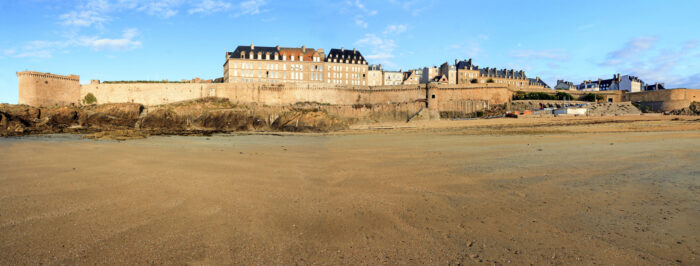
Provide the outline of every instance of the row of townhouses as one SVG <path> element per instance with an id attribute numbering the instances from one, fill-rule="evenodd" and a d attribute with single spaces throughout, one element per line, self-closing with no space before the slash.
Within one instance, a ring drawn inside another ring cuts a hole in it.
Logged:
<path id="1" fill-rule="evenodd" d="M 490 68 L 481 68 L 472 64 L 472 60 L 456 60 L 452 66 L 446 62 L 439 67 L 427 67 L 406 71 L 396 71 L 384 70 L 381 65 L 370 65 L 358 50 L 331 49 L 327 55 L 323 49 L 308 48 L 304 46 L 300 48 L 277 47 L 257 47 L 252 44 L 248 46 L 239 46 L 232 52 L 226 52 L 223 82 L 246 84 L 311 83 L 323 83 L 339 85 L 374 86 L 423 84 L 428 83 L 459 84 L 488 83 L 502 84 L 516 88 L 550 88 L 547 84 L 538 77 L 534 79 L 528 78 L 522 70 L 513 70 Z"/>
<path id="2" fill-rule="evenodd" d="M 640 78 L 633 76 L 616 74 L 610 79 L 586 80 L 577 85 L 572 82 L 562 80 L 558 80 L 555 89 L 560 90 L 598 91 L 612 91 L 616 90 L 630 92 L 636 92 L 656 90 L 664 90 L 665 88 L 664 83 L 659 83 L 647 85 Z"/>

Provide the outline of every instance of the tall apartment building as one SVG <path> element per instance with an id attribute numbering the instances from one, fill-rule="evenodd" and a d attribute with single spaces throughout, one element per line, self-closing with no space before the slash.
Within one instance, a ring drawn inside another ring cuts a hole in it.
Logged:
<path id="1" fill-rule="evenodd" d="M 646 89 L 644 82 L 637 77 L 628 75 L 620 76 L 622 75 L 618 74 L 614 75 L 612 79 L 599 79 L 595 81 L 587 80 L 578 85 L 578 89 L 584 91 L 606 91 L 617 90 L 631 92 L 638 92 L 642 91 Z"/>
<path id="2" fill-rule="evenodd" d="M 252 44 L 249 46 L 238 46 L 235 51 L 226 53 L 226 61 L 224 64 L 224 82 L 229 83 L 236 83 L 247 84 L 251 83 L 258 84 L 294 83 L 303 82 L 324 82 L 323 68 L 325 56 L 323 49 L 317 50 L 303 46 L 301 48 L 273 47 L 257 47 Z"/>
<path id="3" fill-rule="evenodd" d="M 420 79 L 420 83 L 428 83 L 430 82 L 440 75 L 440 69 L 434 66 L 432 67 L 424 67 L 422 71 L 422 75 Z"/>
<path id="4" fill-rule="evenodd" d="M 440 66 L 439 75 L 444 76 L 447 78 L 447 83 L 450 84 L 457 84 L 456 80 L 457 70 L 455 65 L 450 65 L 447 61 Z M 454 61 L 457 62 L 457 60 Z"/>
<path id="5" fill-rule="evenodd" d="M 368 67 L 368 71 L 367 78 L 368 86 L 379 86 L 383 85 L 383 69 L 381 64 L 377 65 L 369 65 Z"/>
<path id="6" fill-rule="evenodd" d="M 404 84 L 404 80 L 403 76 L 404 76 L 403 72 L 399 71 L 383 71 L 383 85 L 400 85 Z"/>
<path id="7" fill-rule="evenodd" d="M 456 61 L 457 74 L 456 75 L 457 84 L 480 83 L 489 83 L 504 84 L 510 87 L 517 88 L 528 88 L 532 89 L 543 88 L 550 88 L 545 82 L 538 77 L 534 79 L 528 78 L 522 70 L 488 68 L 480 68 L 472 63 L 472 59 L 468 60 Z"/>
<path id="8" fill-rule="evenodd" d="M 224 67 L 224 83 L 252 84 L 305 83 L 322 83 L 352 85 L 367 85 L 367 76 L 368 64 L 358 50 L 332 49 L 327 57 L 322 49 L 314 49 L 303 46 L 299 48 L 279 47 L 257 47 L 252 44 L 248 46 L 238 46 L 234 52 L 227 52 Z"/>
<path id="9" fill-rule="evenodd" d="M 367 86 L 367 80 L 368 64 L 360 52 L 355 49 L 351 50 L 342 49 L 331 49 L 325 61 L 325 68 L 327 71 L 327 83 L 334 84 Z"/>

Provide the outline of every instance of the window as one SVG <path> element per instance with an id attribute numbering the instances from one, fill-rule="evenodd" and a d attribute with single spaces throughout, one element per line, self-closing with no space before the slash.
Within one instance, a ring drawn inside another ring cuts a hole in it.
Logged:
<path id="1" fill-rule="evenodd" d="M 295 59 L 295 57 L 293 54 L 290 59 L 292 61 L 296 60 Z"/>

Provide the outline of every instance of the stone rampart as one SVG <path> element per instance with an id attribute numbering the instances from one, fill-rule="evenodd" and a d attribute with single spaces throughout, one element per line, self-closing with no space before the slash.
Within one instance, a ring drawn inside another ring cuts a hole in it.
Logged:
<path id="1" fill-rule="evenodd" d="M 80 104 L 79 81 L 79 76 L 75 75 L 68 75 L 68 76 L 30 71 L 17 72 L 19 87 L 19 96 L 18 103 L 34 106 L 70 105 Z"/>
<path id="2" fill-rule="evenodd" d="M 691 102 L 696 101 L 700 102 L 700 90 L 694 89 L 672 89 L 668 90 L 648 91 L 643 92 L 627 93 L 623 96 L 625 100 L 641 104 L 646 106 L 651 110 L 661 112 L 669 111 L 684 108 L 689 106 Z"/>

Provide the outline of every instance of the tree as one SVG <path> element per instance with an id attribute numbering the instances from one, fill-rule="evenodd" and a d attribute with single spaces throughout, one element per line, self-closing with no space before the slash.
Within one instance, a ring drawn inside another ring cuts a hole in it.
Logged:
<path id="1" fill-rule="evenodd" d="M 490 78 L 485 82 L 490 83 L 494 83 L 494 80 L 491 78 Z"/>
<path id="2" fill-rule="evenodd" d="M 472 78 L 470 82 L 474 84 L 479 82 L 478 81 L 478 80 L 474 78 L 473 80 Z"/>
<path id="3" fill-rule="evenodd" d="M 88 105 L 96 103 L 97 101 L 96 97 L 91 93 L 87 93 L 89 94 L 86 94 L 83 100 L 84 104 L 88 104 Z"/>

